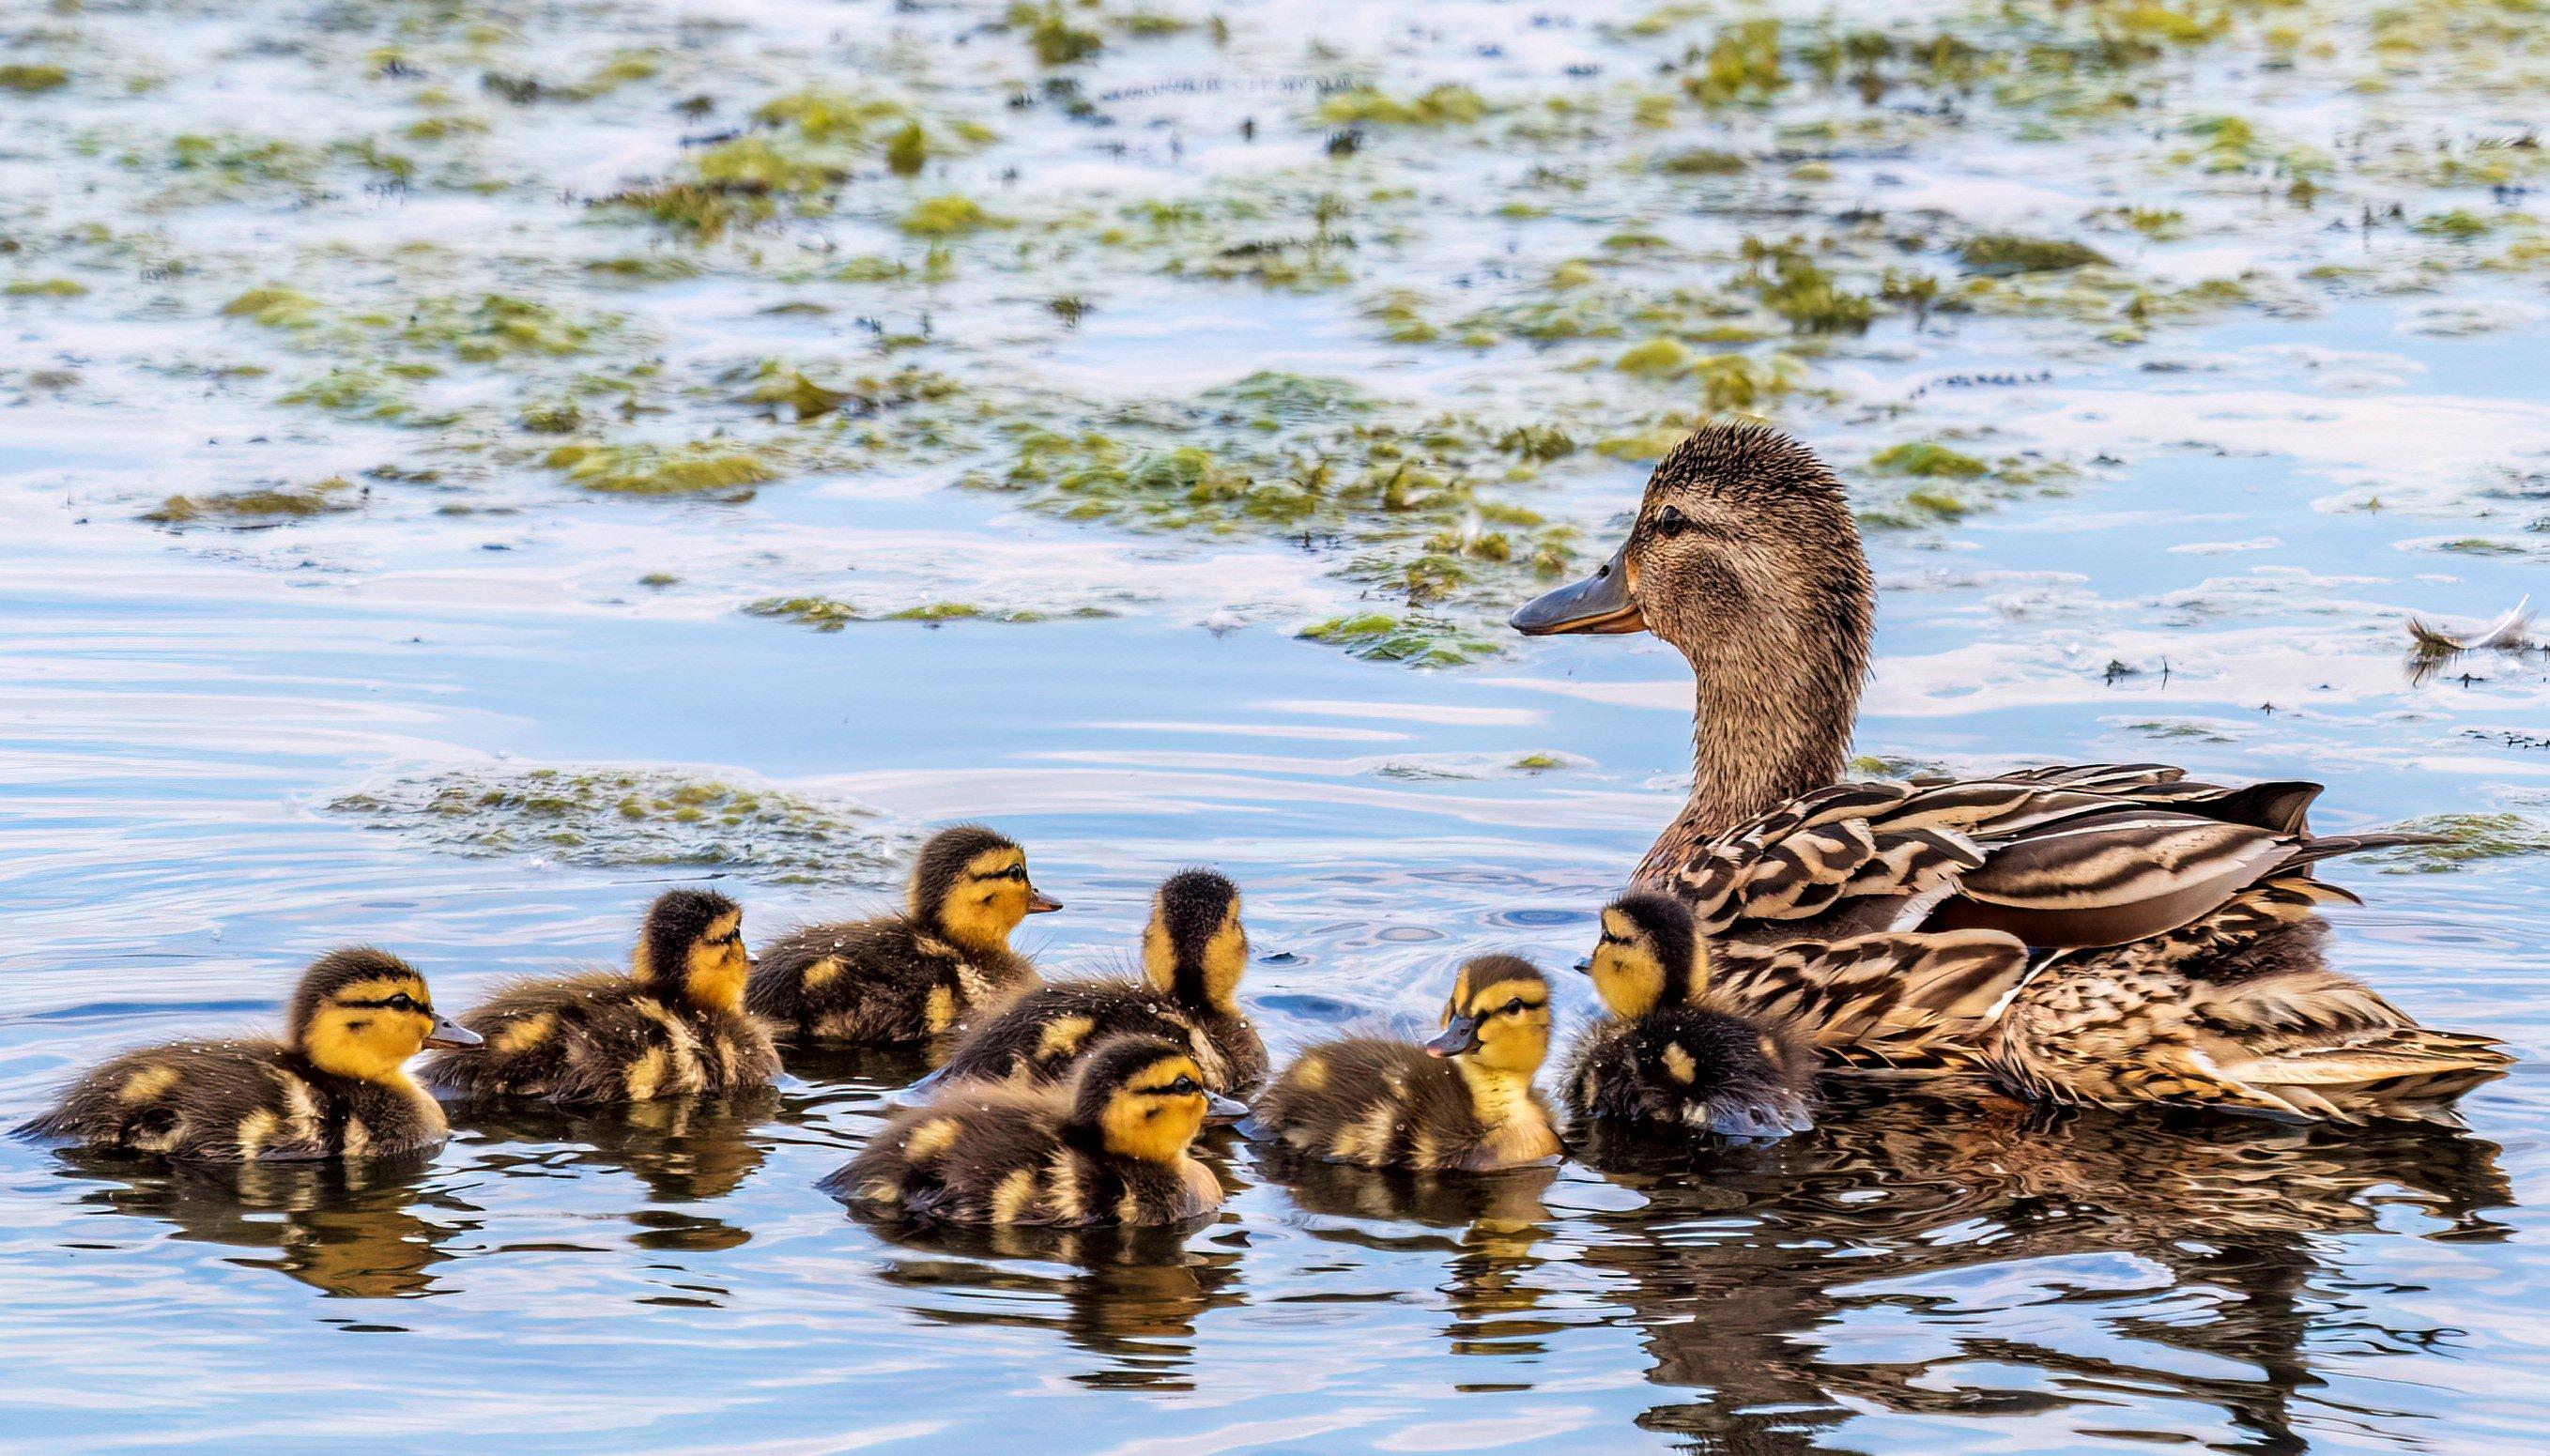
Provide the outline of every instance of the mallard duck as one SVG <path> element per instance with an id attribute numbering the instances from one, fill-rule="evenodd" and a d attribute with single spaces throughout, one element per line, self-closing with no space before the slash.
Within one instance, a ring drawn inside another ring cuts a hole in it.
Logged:
<path id="1" fill-rule="evenodd" d="M 1365 1166 L 1489 1172 L 1557 1157 L 1563 1150 L 1546 1104 L 1531 1083 L 1547 1052 L 1550 1026 L 1549 989 L 1539 969 L 1517 956 L 1488 954 L 1461 965 L 1438 1035 L 1422 1043 L 1353 1036 L 1313 1045 L 1282 1071 L 1252 1110 L 1249 1129 L 1311 1157 Z"/>
<path id="2" fill-rule="evenodd" d="M 1060 1081 L 1089 1049 L 1118 1035 L 1142 1031 L 1190 1047 L 1213 1092 L 1244 1098 L 1264 1080 L 1268 1064 L 1262 1040 L 1235 1001 L 1248 953 L 1237 889 L 1229 880 L 1210 870 L 1190 869 L 1171 876 L 1158 888 L 1142 940 L 1142 979 L 1112 978 L 1052 983 L 1025 995 L 961 1038 L 939 1069 L 913 1090 L 918 1094 L 962 1078 L 997 1080 L 1020 1076 L 1038 1082 Z"/>
<path id="3" fill-rule="evenodd" d="M 1163 1038 L 1133 1034 L 1112 1040 L 1089 1054 L 1067 1088 L 1019 1082 L 951 1084 L 935 1099 L 894 1116 L 855 1158 L 821 1182 L 825 1191 L 863 1213 L 955 1222 L 1075 1226 L 1179 1222 L 1211 1213 L 1224 1196 L 1215 1175 L 1188 1155 L 1189 1144 L 1221 1100 L 1206 1088 L 1202 1069 L 1188 1052 Z"/>
<path id="4" fill-rule="evenodd" d="M 1562 1081 L 1564 1104 L 1577 1124 L 1595 1118 L 1671 1124 L 1732 1137 L 1775 1138 L 1811 1128 L 1817 1058 L 1811 1043 L 1787 1018 L 1746 1016 L 1708 1005 L 1706 952 L 1697 944 L 1689 911 L 1669 896 L 1634 892 L 1605 907 L 1597 948 L 1584 967 L 1612 1018 L 1588 1027 L 1577 1039 Z"/>
<path id="5" fill-rule="evenodd" d="M 1009 937 L 1027 916 L 1059 911 L 1062 905 L 1038 892 L 1029 879 L 1025 853 L 1016 843 L 986 826 L 962 825 L 939 831 L 924 845 L 910 879 L 907 913 L 867 921 L 801 927 L 769 946 L 753 970 L 746 994 L 747 1007 L 805 1038 L 859 1044 L 914 1043 L 957 1029 L 970 1015 L 1039 983 L 1033 964 L 1011 949 Z"/>
<path id="6" fill-rule="evenodd" d="M 2429 1030 L 2321 961 L 2318 905 L 2357 897 L 2313 878 L 2310 866 L 2329 857 L 2418 840 L 2400 834 L 2312 835 L 2305 813 L 2321 786 L 2297 781 L 2226 787 L 2189 781 L 2179 768 L 2154 764 L 2061 766 L 1969 781 L 1839 782 L 1867 664 L 1874 606 L 1873 582 L 1841 485 L 1809 449 L 1766 427 L 1719 424 L 1695 433 L 1658 463 L 1625 542 L 1595 575 L 1526 604 L 1512 621 L 1525 634 L 1653 631 L 1683 651 L 1698 680 L 1694 789 L 1682 814 L 1645 855 L 1633 883 L 1681 898 L 1713 946 L 1835 939 L 1874 931 L 1983 929 L 2012 934 L 2036 952 L 2022 984 L 1938 1064 L 1991 1067 L 2019 1090 L 2055 1101 L 2115 1106 L 2159 1101 L 2350 1121 L 2380 1116 L 2449 1118 L 2443 1104 L 2500 1073 L 2511 1060 L 2487 1037 Z"/>
<path id="7" fill-rule="evenodd" d="M 780 1066 L 769 1029 L 740 1005 L 747 964 L 740 928 L 741 909 L 726 896 L 705 890 L 674 890 L 657 897 L 646 914 L 628 974 L 607 971 L 514 983 L 459 1018 L 483 1042 L 432 1058 L 424 1072 L 429 1087 L 455 1099 L 509 1096 L 539 1098 L 558 1104 L 605 1104 L 732 1090 L 773 1084 Z"/>
<path id="8" fill-rule="evenodd" d="M 125 1053 L 95 1068 L 67 1089 L 53 1109 L 19 1129 L 30 1136 L 74 1139 L 92 1148 L 133 1150 L 203 1162 L 386 1157 L 422 1151 L 443 1142 L 448 1128 L 439 1105 L 407 1075 L 405 1064 L 425 1046 L 470 1046 L 479 1038 L 435 1012 L 424 978 L 401 959 L 377 949 L 351 946 L 324 956 L 305 971 L 290 1001 L 285 1038 L 173 1043 Z"/>

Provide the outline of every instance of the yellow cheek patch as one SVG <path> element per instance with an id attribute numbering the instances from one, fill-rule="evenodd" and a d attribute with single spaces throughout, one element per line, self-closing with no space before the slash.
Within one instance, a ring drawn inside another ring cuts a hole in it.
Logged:
<path id="1" fill-rule="evenodd" d="M 175 1067 L 162 1065 L 144 1068 L 131 1075 L 119 1090 L 118 1098 L 125 1103 L 139 1103 L 154 1099 L 165 1093 L 178 1080 L 178 1071 Z"/>
<path id="2" fill-rule="evenodd" d="M 1046 1026 L 1039 1040 L 1037 1055 L 1039 1059 L 1069 1057 L 1095 1025 L 1093 1019 L 1075 1016 L 1061 1019 Z"/>
<path id="3" fill-rule="evenodd" d="M 487 1039 L 489 1046 L 496 1052 L 506 1054 L 519 1053 L 543 1043 L 554 1030 L 556 1019 L 553 1013 L 543 1012 L 499 1026 Z"/>
<path id="4" fill-rule="evenodd" d="M 915 1128 L 905 1142 L 905 1154 L 916 1161 L 933 1158 L 944 1152 L 953 1142 L 961 1129 L 958 1121 L 953 1118 L 939 1118 L 926 1122 Z"/>

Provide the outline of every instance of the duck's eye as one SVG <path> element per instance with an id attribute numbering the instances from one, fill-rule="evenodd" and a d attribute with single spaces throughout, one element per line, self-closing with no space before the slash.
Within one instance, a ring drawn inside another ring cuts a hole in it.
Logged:
<path id="1" fill-rule="evenodd" d="M 1525 1003 L 1518 997 L 1509 1001 L 1502 1010 L 1504 1015 L 1520 1015 L 1525 1008 Z"/>
<path id="2" fill-rule="evenodd" d="M 1199 1084 L 1191 1077 L 1182 1075 L 1170 1082 L 1164 1090 L 1170 1095 L 1183 1096 L 1191 1095 L 1201 1090 Z"/>
<path id="3" fill-rule="evenodd" d="M 404 1012 L 417 1010 L 417 1003 L 405 993 L 397 993 L 387 998 L 384 1004 L 388 1008 Z"/>
<path id="4" fill-rule="evenodd" d="M 1667 535 L 1678 534 L 1692 523 L 1676 506 L 1666 505 L 1653 518 L 1653 528 L 1657 533 Z"/>

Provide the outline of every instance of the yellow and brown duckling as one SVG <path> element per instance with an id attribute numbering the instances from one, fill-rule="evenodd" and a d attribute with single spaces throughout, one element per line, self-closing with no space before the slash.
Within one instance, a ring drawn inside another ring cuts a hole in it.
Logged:
<path id="1" fill-rule="evenodd" d="M 1564 1152 L 1546 1104 L 1532 1083 L 1549 1047 L 1549 988 L 1540 970 L 1517 956 L 1488 954 L 1461 966 L 1437 1036 L 1422 1044 L 1380 1038 L 1352 1037 L 1312 1045 L 1282 1072 L 1252 1110 L 1251 1129 L 1311 1157 L 1365 1166 L 1429 1170 L 1489 1171 L 1542 1162 Z"/>
<path id="2" fill-rule="evenodd" d="M 1785 1019 L 1749 1017 L 1708 1005 L 1703 956 L 1689 910 L 1667 895 L 1634 892 L 1616 901 L 1602 912 L 1600 941 L 1585 967 L 1612 1017 L 1580 1034 L 1563 1075 L 1562 1100 L 1578 1124 L 1594 1119 L 1668 1125 L 1743 1138 L 1776 1138 L 1811 1127 L 1818 1053 Z"/>
<path id="3" fill-rule="evenodd" d="M 1178 1223 L 1213 1212 L 1224 1195 L 1215 1175 L 1189 1155 L 1189 1145 L 1210 1113 L 1241 1111 L 1210 1093 L 1195 1057 L 1164 1038 L 1134 1034 L 1111 1040 L 1087 1057 L 1068 1087 L 977 1082 L 955 1083 L 930 1102 L 893 1117 L 855 1158 L 823 1181 L 824 1190 L 864 1213 L 964 1223 L 1075 1225 Z"/>
<path id="4" fill-rule="evenodd" d="M 436 1013 L 424 977 L 394 955 L 362 946 L 333 951 L 306 970 L 291 1000 L 285 1037 L 178 1043 L 128 1052 L 94 1069 L 68 1089 L 54 1108 L 20 1129 L 32 1136 L 75 1139 L 93 1148 L 134 1150 L 204 1162 L 384 1157 L 420 1151 L 443 1142 L 448 1130 L 440 1106 L 406 1073 L 405 1064 L 426 1046 L 467 1047 L 478 1037 Z"/>
<path id="5" fill-rule="evenodd" d="M 1026 917 L 1063 908 L 1032 886 L 1021 846 L 986 826 L 962 825 L 939 831 L 924 845 L 910 880 L 906 913 L 859 922 L 802 927 L 767 947 L 752 973 L 746 996 L 748 1008 L 806 1039 L 873 1045 L 923 1041 L 958 1029 L 971 1016 L 1039 983 L 1033 965 L 1011 948 L 1010 937 Z"/>
<path id="6" fill-rule="evenodd" d="M 604 971 L 512 984 L 459 1019 L 483 1043 L 437 1056 L 426 1067 L 426 1080 L 437 1092 L 459 1099 L 502 1096 L 541 1098 L 559 1104 L 607 1104 L 770 1085 L 780 1069 L 770 1030 L 741 1006 L 748 964 L 740 930 L 741 909 L 726 896 L 705 890 L 674 890 L 659 896 L 647 912 L 629 974 Z"/>
<path id="7" fill-rule="evenodd" d="M 1238 891 L 1228 879 L 1208 869 L 1186 869 L 1166 879 L 1156 892 L 1142 943 L 1142 978 L 1107 978 L 1050 984 L 1023 996 L 960 1039 L 940 1068 L 915 1090 L 920 1092 L 960 1079 L 1005 1080 L 1016 1077 L 1042 1083 L 1061 1081 L 1092 1048 L 1128 1032 L 1155 1035 L 1189 1047 L 1213 1092 L 1245 1098 L 1266 1079 L 1267 1059 L 1261 1037 L 1237 1005 L 1236 992 L 1249 955 Z"/>

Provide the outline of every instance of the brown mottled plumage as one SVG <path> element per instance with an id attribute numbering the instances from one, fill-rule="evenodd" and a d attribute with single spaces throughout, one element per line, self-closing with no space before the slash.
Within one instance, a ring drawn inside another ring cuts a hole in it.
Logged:
<path id="1" fill-rule="evenodd" d="M 806 1039 L 868 1045 L 916 1042 L 956 1030 L 972 1016 L 1039 983 L 1033 964 L 1011 949 L 1008 938 L 1026 916 L 1061 909 L 1030 884 L 1024 851 L 1007 837 L 979 825 L 962 825 L 940 831 L 925 844 L 910 880 L 907 913 L 867 921 L 802 927 L 769 945 L 752 972 L 745 999 L 750 1010 Z"/>
<path id="2" fill-rule="evenodd" d="M 1463 964 L 1443 1016 L 1443 1033 L 1422 1044 L 1358 1036 L 1314 1044 L 1285 1068 L 1255 1105 L 1248 1130 L 1311 1157 L 1365 1166 L 1436 1170 L 1491 1171 L 1554 1158 L 1564 1150 L 1532 1078 L 1546 1054 L 1550 1021 L 1547 982 L 1532 964 L 1512 955 L 1488 955 Z"/>
<path id="3" fill-rule="evenodd" d="M 852 1160 L 819 1185 L 859 1213 L 963 1223 L 1060 1225 L 1172 1223 L 1200 1216 L 1219 1207 L 1223 1195 L 1218 1180 L 1187 1152 L 1216 1099 L 1205 1086 L 1201 1069 L 1187 1052 L 1163 1038 L 1137 1035 L 1114 1039 L 1088 1056 L 1069 1086 L 962 1081 L 891 1119 Z"/>
<path id="4" fill-rule="evenodd" d="M 601 1104 L 722 1092 L 772 1084 L 780 1067 L 768 1026 L 742 1010 L 741 993 L 748 964 L 740 933 L 741 909 L 722 894 L 677 889 L 660 896 L 649 909 L 628 974 L 602 972 L 507 985 L 460 1019 L 484 1044 L 436 1056 L 424 1069 L 428 1086 L 454 1099 L 511 1096 L 538 1098 L 560 1104 Z"/>
<path id="5" fill-rule="evenodd" d="M 1226 877 L 1208 870 L 1190 869 L 1169 877 L 1158 889 L 1142 943 L 1142 979 L 1113 978 L 1052 983 L 1023 996 L 962 1038 L 925 1087 L 967 1078 L 998 1080 L 1022 1076 L 1040 1083 L 1062 1080 L 1089 1050 L 1116 1036 L 1136 1032 L 1156 1035 L 1190 1048 L 1214 1092 L 1244 1098 L 1263 1082 L 1268 1067 L 1263 1042 L 1235 1000 L 1248 953 L 1237 889 Z"/>
<path id="6" fill-rule="evenodd" d="M 1786 1018 L 1753 1018 L 1709 1004 L 1706 965 L 1687 909 L 1671 897 L 1642 892 L 1618 899 L 1602 913 L 1602 937 L 1585 968 L 1612 1017 L 1580 1033 L 1562 1078 L 1563 1100 L 1571 1118 L 1662 1123 L 1733 1137 L 1774 1138 L 1812 1127 L 1816 1056 L 1813 1046 Z"/>
<path id="7" fill-rule="evenodd" d="M 125 1053 L 90 1071 L 67 1089 L 53 1109 L 19 1129 L 31 1136 L 75 1139 L 91 1147 L 157 1153 L 184 1160 L 228 1162 L 396 1156 L 439 1145 L 448 1132 L 440 1106 L 407 1076 L 403 1065 L 425 1045 L 464 1045 L 472 1035 L 435 1013 L 424 978 L 398 958 L 372 948 L 354 947 L 335 951 L 310 966 L 294 991 L 285 1038 L 176 1043 Z"/>
<path id="8" fill-rule="evenodd" d="M 2334 1116 L 2420 1115 L 2501 1070 L 2508 1059 L 2482 1039 L 2423 1030 L 2351 981 L 2318 967 L 2315 939 L 2284 937 L 2277 958 L 2307 960 L 2313 979 L 2281 978 L 2276 1018 L 2253 1017 L 2243 967 L 2283 925 L 2310 917 L 2308 900 L 2353 898 L 2325 887 L 2296 892 L 2316 859 L 2415 840 L 2416 835 L 2312 836 L 2305 817 L 2318 785 L 2277 782 L 2234 788 L 2186 781 L 2180 769 L 2154 764 L 2060 766 L 1973 781 L 1838 783 L 1867 661 L 1875 590 L 1840 483 L 1805 446 L 1765 427 L 1726 424 L 1699 431 L 1658 463 L 1627 540 L 1598 576 L 1544 596 L 1515 614 L 1517 630 L 1532 633 L 1654 631 L 1685 653 L 1698 684 L 1692 798 L 1639 865 L 1634 883 L 1682 898 L 1714 949 L 1913 930 L 2005 933 L 2045 954 L 2001 1035 L 1991 1015 L 1972 1019 L 1972 1036 L 1935 1035 L 1923 1061 L 1950 1070 L 1983 1056 L 2037 1095 L 2084 1102 L 2185 1101 Z M 2311 1095 L 2259 1100 L 2254 1079 L 2223 1071 L 2267 1058 L 2257 1075 L 2294 1076 L 2292 1036 L 2312 1048 Z M 1819 1001 L 1773 964 L 1745 996 Z M 1800 1015 L 1819 1042 L 1852 1053 L 1873 1049 L 1836 1026 Z M 2045 1041 L 2097 1026 L 2097 1054 Z M 2203 1037 L 2178 1029 L 2191 1017 L 2207 1024 Z M 1718 991 L 1740 990 L 1721 970 Z M 1851 1000 L 1818 1003 L 1847 1014 Z"/>

